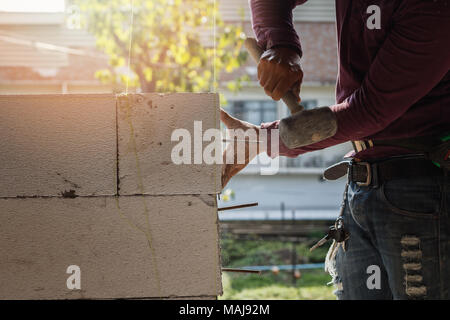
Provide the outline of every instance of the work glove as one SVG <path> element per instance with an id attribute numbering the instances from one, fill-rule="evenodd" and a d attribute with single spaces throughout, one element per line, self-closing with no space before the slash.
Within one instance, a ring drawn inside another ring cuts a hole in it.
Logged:
<path id="1" fill-rule="evenodd" d="M 266 94 L 274 100 L 278 101 L 291 89 L 299 103 L 300 101 L 300 89 L 303 77 L 303 72 L 300 63 L 300 56 L 295 50 L 288 47 L 275 47 L 265 51 L 262 55 L 258 64 L 258 77 L 260 84 L 264 89 Z"/>
<path id="2" fill-rule="evenodd" d="M 222 109 L 221 110 L 220 119 L 228 129 L 240 129 L 243 131 L 233 131 L 239 134 L 233 135 L 233 140 L 247 141 L 245 142 L 240 142 L 236 141 L 233 143 L 228 143 L 226 148 L 223 153 L 222 177 L 221 180 L 223 189 L 232 177 L 243 169 L 259 154 L 266 151 L 267 146 L 267 142 L 261 139 L 266 139 L 260 133 L 260 127 L 233 117 Z M 244 146 L 245 148 L 245 157 L 243 162 L 238 164 L 238 152 L 244 153 Z M 248 130 L 254 130 L 257 136 L 251 137 L 245 136 L 244 133 Z M 233 158 L 227 160 L 227 155 L 231 155 L 233 151 Z M 255 143 L 255 141 L 260 141 L 260 143 Z M 252 147 L 249 146 L 253 143 Z"/>

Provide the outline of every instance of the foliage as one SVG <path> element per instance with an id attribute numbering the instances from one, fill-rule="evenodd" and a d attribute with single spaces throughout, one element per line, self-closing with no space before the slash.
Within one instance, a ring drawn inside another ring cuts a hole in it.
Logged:
<path id="1" fill-rule="evenodd" d="M 234 200 L 235 196 L 235 193 L 233 189 L 227 188 L 222 193 L 222 200 L 225 202 L 232 200 Z"/>
<path id="2" fill-rule="evenodd" d="M 97 77 L 105 82 L 124 85 L 128 83 L 131 88 L 139 88 L 145 92 L 194 92 L 215 91 L 218 86 L 217 80 L 222 72 L 231 72 L 244 63 L 247 55 L 242 49 L 244 34 L 241 25 L 226 25 L 220 18 L 213 0 L 75 0 L 71 1 L 81 8 L 84 25 L 96 36 L 97 46 L 109 56 L 110 69 L 97 71 Z M 240 78 L 228 86 L 238 90 L 241 85 Z M 212 31 L 215 24 L 216 28 L 215 42 Z M 128 58 L 132 74 L 128 75 Z"/>
<path id="3" fill-rule="evenodd" d="M 230 237 L 222 237 L 221 241 L 222 255 L 222 260 L 224 265 L 232 267 L 239 267 L 253 265 L 264 265 L 287 264 L 291 264 L 291 256 L 292 244 L 280 241 L 270 241 L 264 240 L 254 237 L 253 239 L 245 240 L 234 239 Z M 317 241 L 320 237 L 313 237 L 306 243 L 302 243 L 296 244 L 297 263 L 320 263 L 324 261 L 328 248 L 326 245 L 318 248 L 312 252 L 309 251 L 310 246 Z"/>
<path id="4" fill-rule="evenodd" d="M 316 269 L 312 270 L 301 270 L 301 277 L 293 284 L 292 271 L 280 271 L 277 275 L 270 271 L 264 271 L 261 275 L 224 273 L 223 278 L 224 295 L 220 299 L 335 299 L 333 286 L 326 286 L 332 279 L 324 270 Z M 221 238 L 222 260 L 222 265 L 233 267 L 240 267 L 253 265 L 278 265 L 291 263 L 292 244 L 288 242 L 263 240 L 257 237 L 245 240 L 241 239 L 234 239 L 230 234 Z M 319 263 L 324 261 L 327 250 L 326 246 L 319 248 L 312 252 L 309 251 L 310 245 L 320 238 L 312 236 L 307 243 L 296 244 L 297 263 Z"/>
<path id="5" fill-rule="evenodd" d="M 232 275 L 225 273 L 222 278 L 223 286 L 223 295 L 218 299 L 227 300 L 260 300 L 264 299 L 271 300 L 279 299 L 288 300 L 335 300 L 334 290 L 333 286 L 326 285 L 330 280 L 330 276 L 321 270 L 302 271 L 302 276 L 295 285 L 281 282 L 270 275 L 266 272 L 261 275 Z"/>

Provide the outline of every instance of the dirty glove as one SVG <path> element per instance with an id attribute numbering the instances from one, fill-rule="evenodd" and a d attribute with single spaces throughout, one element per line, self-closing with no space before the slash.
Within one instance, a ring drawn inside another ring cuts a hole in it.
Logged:
<path id="1" fill-rule="evenodd" d="M 291 89 L 299 103 L 300 101 L 300 88 L 303 78 L 303 74 L 300 63 L 300 56 L 295 50 L 288 47 L 275 47 L 265 51 L 261 57 L 258 67 L 258 77 L 260 84 L 264 89 L 267 95 L 278 101 L 283 97 L 285 93 Z"/>

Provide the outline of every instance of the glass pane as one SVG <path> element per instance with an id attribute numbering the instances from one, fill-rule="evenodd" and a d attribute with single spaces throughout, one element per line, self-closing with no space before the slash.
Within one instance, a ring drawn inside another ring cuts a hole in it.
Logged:
<path id="1" fill-rule="evenodd" d="M 261 121 L 261 114 L 260 110 L 249 110 L 248 109 L 247 116 L 248 114 L 247 121 L 253 124 L 259 125 Z"/>
<path id="2" fill-rule="evenodd" d="M 232 104 L 233 107 L 230 109 L 234 110 L 232 111 L 232 115 L 237 118 L 240 119 L 244 120 L 245 118 L 245 112 L 243 103 L 239 101 L 234 101 Z"/>
<path id="3" fill-rule="evenodd" d="M 276 102 L 272 101 L 263 101 L 261 104 L 263 109 L 276 109 Z"/>
<path id="4" fill-rule="evenodd" d="M 316 100 L 302 100 L 301 103 L 305 108 L 306 109 L 312 109 L 318 106 L 318 101 Z"/>
<path id="5" fill-rule="evenodd" d="M 247 121 L 254 124 L 259 125 L 263 122 L 269 122 L 273 121 L 277 119 L 277 107 L 276 102 L 272 101 L 262 101 L 255 100 L 251 101 L 235 101 L 229 102 L 229 106 L 228 111 L 234 116 L 244 121 Z"/>
<path id="6" fill-rule="evenodd" d="M 261 105 L 259 101 L 246 101 L 244 102 L 246 113 L 247 111 L 247 117 L 246 121 L 247 121 L 254 124 L 259 125 L 261 121 Z"/>
<path id="7" fill-rule="evenodd" d="M 262 106 L 263 112 L 261 121 L 264 122 L 270 122 L 276 120 L 277 120 L 277 113 L 276 102 L 272 101 L 265 101 L 261 104 Z"/>

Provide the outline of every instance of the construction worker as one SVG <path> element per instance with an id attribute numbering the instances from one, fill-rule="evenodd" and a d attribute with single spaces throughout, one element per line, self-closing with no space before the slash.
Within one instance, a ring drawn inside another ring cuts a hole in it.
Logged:
<path id="1" fill-rule="evenodd" d="M 450 299 L 450 180 L 448 174 L 449 167 L 450 99 L 450 0 L 365 0 L 336 0 L 336 16 L 339 66 L 335 105 L 309 110 L 286 119 L 256 126 L 239 120 L 222 111 L 221 118 L 225 125 L 231 128 L 280 130 L 280 151 L 267 153 L 273 157 L 280 155 L 292 157 L 352 140 L 355 151 L 346 157 L 346 161 L 326 170 L 325 176 L 333 180 L 348 173 L 348 180 L 340 217 L 336 223 L 336 230 L 329 235 L 333 242 L 325 262 L 336 287 L 335 293 L 339 299 Z M 301 65 L 302 49 L 299 37 L 293 27 L 292 10 L 306 0 L 250 0 L 253 28 L 259 44 L 265 51 L 258 65 L 258 78 L 267 95 L 278 101 L 289 89 L 300 99 L 300 89 L 303 76 Z M 223 169 L 223 185 L 246 165 L 224 164 Z M 296 145 L 287 142 L 294 131 L 296 135 Z"/>

